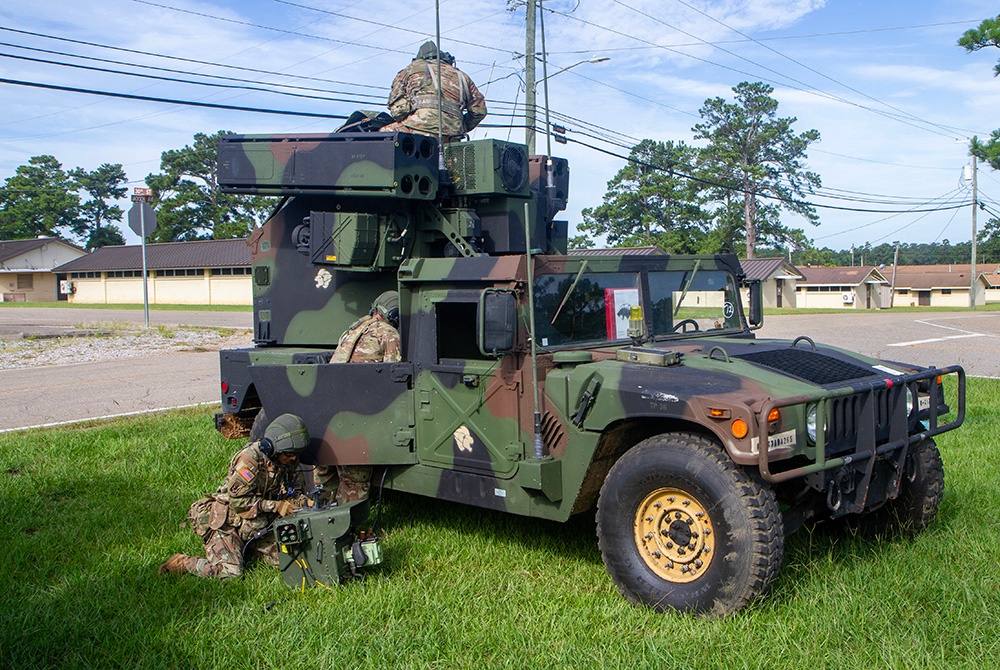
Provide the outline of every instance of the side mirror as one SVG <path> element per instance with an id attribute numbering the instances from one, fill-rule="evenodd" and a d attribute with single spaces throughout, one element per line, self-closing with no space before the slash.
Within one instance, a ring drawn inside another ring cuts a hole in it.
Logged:
<path id="1" fill-rule="evenodd" d="M 509 291 L 493 289 L 487 289 L 481 294 L 479 304 L 479 316 L 477 326 L 477 339 L 481 353 L 486 356 L 498 357 L 513 350 L 515 342 L 516 327 L 516 300 L 514 294 Z"/>
<path id="2" fill-rule="evenodd" d="M 763 324 L 762 283 L 758 280 L 748 281 L 749 291 L 749 320 L 751 328 L 760 328 Z"/>

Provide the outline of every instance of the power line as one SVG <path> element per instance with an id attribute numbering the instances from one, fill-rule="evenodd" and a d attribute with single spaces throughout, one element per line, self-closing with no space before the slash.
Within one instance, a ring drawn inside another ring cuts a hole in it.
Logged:
<path id="1" fill-rule="evenodd" d="M 279 91 L 257 86 L 224 84 L 208 82 L 203 82 L 151 74 L 130 72 L 71 63 L 67 63 L 0 52 L 0 58 L 9 58 L 32 62 L 120 75 L 169 82 L 231 90 L 241 90 L 262 92 L 293 97 L 334 102 L 340 102 L 356 104 L 369 104 L 364 100 L 337 98 L 284 91 Z"/>
<path id="2" fill-rule="evenodd" d="M 623 160 L 627 162 L 668 173 L 715 188 L 720 188 L 737 193 L 741 193 L 789 204 L 833 210 L 866 213 L 889 214 L 916 213 L 946 211 L 966 206 L 966 203 L 929 208 L 913 208 L 901 211 L 868 209 L 827 205 L 789 198 L 758 192 L 751 192 L 741 188 L 680 172 L 674 168 L 655 164 L 625 156 L 567 137 L 568 141 Z"/>
<path id="3" fill-rule="evenodd" d="M 976 132 L 927 121 L 901 109 L 871 96 L 831 77 L 755 39 L 746 34 L 682 0 L 675 1 L 710 20 L 766 49 L 772 53 L 789 61 L 852 92 L 904 115 L 913 120 L 945 130 L 955 130 L 972 133 Z M 878 110 L 871 110 L 864 106 L 860 107 L 878 114 Z M 622 3 L 615 0 L 618 4 Z"/>
<path id="4" fill-rule="evenodd" d="M 755 38 L 724 40 L 714 40 L 710 42 L 683 43 L 664 45 L 674 48 L 682 48 L 705 45 L 732 44 L 744 44 L 750 42 L 778 41 L 832 37 L 907 30 L 958 25 L 980 24 L 982 19 L 972 19 L 963 21 L 955 21 L 904 26 L 829 32 Z M 633 51 L 653 49 L 660 47 L 648 46 L 605 48 L 601 51 L 613 52 Z M 593 50 L 549 51 L 550 55 L 574 55 L 591 53 Z"/>
<path id="5" fill-rule="evenodd" d="M 937 131 L 912 123 L 896 115 L 866 106 L 820 89 L 766 66 L 717 45 L 711 44 L 707 41 L 701 40 L 704 45 L 711 46 L 735 58 L 739 59 L 785 79 L 799 85 L 794 86 L 771 79 L 760 78 L 775 84 L 788 86 L 792 89 L 826 98 L 865 110 L 925 131 L 952 138 L 951 134 L 944 135 Z M 612 0 L 617 4 L 630 10 L 646 18 L 696 39 L 700 38 L 658 18 L 633 7 L 619 0 Z M 755 76 L 725 65 L 704 59 L 672 49 L 667 49 L 684 56 L 753 77 Z M 716 20 L 722 25 L 739 34 L 743 34 Z M 920 119 L 915 119 L 920 123 L 935 125 Z M 715 20 L 699 10 L 694 10 L 711 19 Z M 644 41 L 634 36 L 628 35 L 632 39 Z M 765 47 L 776 53 L 780 53 L 769 47 Z M 603 27 L 618 34 L 622 33 Z M 600 28 L 597 24 L 589 24 Z"/>
<path id="6" fill-rule="evenodd" d="M 17 85 L 44 89 L 86 94 L 125 99 L 209 108 L 272 114 L 344 120 L 349 117 L 340 115 L 287 110 L 280 110 L 229 105 L 196 101 L 188 101 L 150 96 L 146 96 L 88 89 L 25 81 L 0 78 L 0 84 Z"/>
<path id="7" fill-rule="evenodd" d="M 153 2 L 149 0 L 131 0 L 137 3 L 208 19 L 292 35 L 336 43 L 342 45 L 360 47 L 377 51 L 409 55 L 409 52 L 397 49 L 372 45 L 354 41 L 342 40 L 319 35 L 291 30 L 229 18 Z M 466 61 L 473 64 L 488 67 L 490 64 L 473 61 Z M 385 25 L 361 19 L 356 19 L 377 25 Z M 496 50 L 489 47 L 482 47 L 482 45 L 474 45 L 491 50 Z"/>
<path id="8" fill-rule="evenodd" d="M 386 91 L 389 87 L 364 84 L 358 84 L 347 82 L 301 75 L 296 75 L 252 68 L 206 61 L 165 54 L 144 51 L 80 40 L 0 26 L 0 30 L 29 36 L 81 45 L 139 55 L 172 60 L 194 64 L 263 74 L 315 81 L 326 83 L 376 89 Z"/>

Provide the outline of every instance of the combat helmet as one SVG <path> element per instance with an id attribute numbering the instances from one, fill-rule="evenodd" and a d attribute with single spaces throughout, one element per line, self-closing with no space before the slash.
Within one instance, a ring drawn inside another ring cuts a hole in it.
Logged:
<path id="1" fill-rule="evenodd" d="M 439 55 L 439 51 L 435 42 L 429 40 L 422 44 L 418 51 L 414 60 L 421 59 L 436 59 Z"/>
<path id="2" fill-rule="evenodd" d="M 376 313 L 380 314 L 389 324 L 398 329 L 399 325 L 399 301 L 398 292 L 394 290 L 390 290 L 384 292 L 377 297 L 373 303 L 371 312 L 373 315 Z"/>
<path id="3" fill-rule="evenodd" d="M 260 442 L 260 450 L 268 459 L 273 461 L 278 455 L 285 454 L 291 456 L 297 456 L 308 446 L 310 440 L 307 429 L 301 419 L 295 415 L 286 413 L 279 416 L 268 425 Z"/>

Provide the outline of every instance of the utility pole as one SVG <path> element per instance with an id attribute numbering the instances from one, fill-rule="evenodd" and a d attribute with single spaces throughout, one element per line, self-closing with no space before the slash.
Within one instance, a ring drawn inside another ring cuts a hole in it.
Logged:
<path id="1" fill-rule="evenodd" d="M 536 0 L 526 0 L 526 36 L 525 57 L 526 61 L 525 82 L 526 90 L 525 105 L 526 109 L 525 116 L 525 142 L 528 148 L 528 155 L 535 155 L 535 149 L 536 94 L 535 65 L 536 56 L 535 33 L 536 16 L 537 12 Z"/>
<path id="2" fill-rule="evenodd" d="M 974 153 L 972 156 L 972 191 L 973 195 L 972 210 L 972 229 L 971 250 L 970 295 L 970 309 L 975 310 L 976 306 L 977 278 L 976 253 L 977 243 L 977 216 L 978 204 L 977 181 L 977 158 Z"/>
<path id="3" fill-rule="evenodd" d="M 892 278 L 891 282 L 890 299 L 889 307 L 892 308 L 894 303 L 896 272 L 898 261 L 898 256 L 899 242 L 896 240 L 894 254 Z"/>

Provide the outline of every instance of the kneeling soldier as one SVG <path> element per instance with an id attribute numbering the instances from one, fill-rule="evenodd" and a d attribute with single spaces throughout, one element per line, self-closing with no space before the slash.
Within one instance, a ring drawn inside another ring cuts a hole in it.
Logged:
<path id="1" fill-rule="evenodd" d="M 243 572 L 245 547 L 277 519 L 307 505 L 302 474 L 298 467 L 300 454 L 309 444 L 308 432 L 300 419 L 292 414 L 283 414 L 269 424 L 261 440 L 248 444 L 232 459 L 225 481 L 215 494 L 204 497 L 193 503 L 187 516 L 193 531 L 204 539 L 206 557 L 199 557 L 175 554 L 159 567 L 159 573 L 190 574 L 221 579 L 241 576 Z M 254 542 L 253 549 L 256 554 L 276 566 L 278 562 L 276 544 L 272 534 L 266 534 Z"/>

